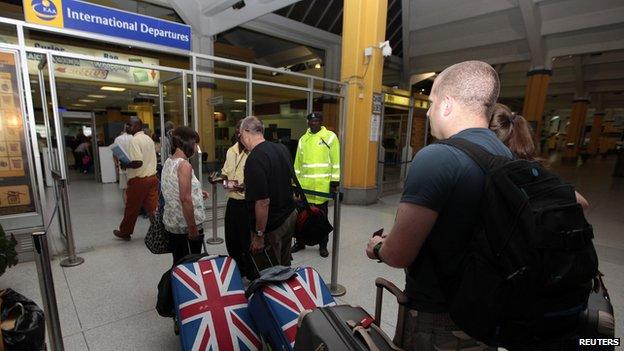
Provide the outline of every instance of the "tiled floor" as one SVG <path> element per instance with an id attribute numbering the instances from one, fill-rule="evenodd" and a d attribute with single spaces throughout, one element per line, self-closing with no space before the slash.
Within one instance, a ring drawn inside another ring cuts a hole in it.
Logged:
<path id="1" fill-rule="evenodd" d="M 121 219 L 121 198 L 116 184 L 99 184 L 78 178 L 72 181 L 70 191 L 73 225 L 79 254 L 86 262 L 78 267 L 60 268 L 58 258 L 52 264 L 63 335 L 66 350 L 179 350 L 179 340 L 173 333 L 173 321 L 158 316 L 154 308 L 157 294 L 156 287 L 161 275 L 172 263 L 169 255 L 151 255 L 144 246 L 142 238 L 147 228 L 147 220 L 139 219 L 133 240 L 125 242 L 114 239 L 111 233 Z M 595 241 L 601 260 L 600 265 L 616 309 L 617 324 L 615 333 L 620 337 L 624 329 L 621 317 L 624 313 L 624 239 L 622 231 L 624 223 L 624 178 L 611 178 L 614 158 L 592 160 L 580 168 L 572 165 L 556 165 L 557 172 L 577 185 L 578 189 L 592 204 L 587 216 L 597 232 Z M 401 286 L 405 283 L 402 270 L 392 269 L 367 259 L 364 253 L 365 244 L 373 231 L 381 227 L 391 228 L 400 195 L 383 197 L 377 204 L 369 206 L 343 206 L 338 282 L 347 288 L 347 294 L 338 300 L 342 303 L 360 305 L 372 313 L 374 309 L 374 279 L 380 275 Z M 10 287 L 41 303 L 35 265 L 30 261 L 11 268 L 0 279 L 0 288 Z M 330 279 L 331 259 L 319 258 L 317 249 L 309 248 L 295 255 L 294 265 L 309 265 L 316 268 L 328 283 Z M 397 303 L 388 297 L 384 299 L 382 325 L 389 333 L 393 332 L 396 320 Z M 64 245 L 54 230 L 53 246 L 58 253 Z M 208 246 L 211 253 L 226 254 L 224 245 Z M 224 237 L 220 227 L 219 236 Z"/>

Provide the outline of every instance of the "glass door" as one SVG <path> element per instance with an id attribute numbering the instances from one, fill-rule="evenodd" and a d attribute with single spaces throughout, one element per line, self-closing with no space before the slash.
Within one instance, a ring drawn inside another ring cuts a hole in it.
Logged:
<path id="1" fill-rule="evenodd" d="M 405 162 L 406 147 L 408 140 L 408 109 L 385 106 L 382 118 L 382 128 L 380 142 L 379 162 L 380 164 L 380 176 L 379 183 L 381 186 L 380 192 L 385 193 L 400 190 L 404 175 L 403 166 Z"/>

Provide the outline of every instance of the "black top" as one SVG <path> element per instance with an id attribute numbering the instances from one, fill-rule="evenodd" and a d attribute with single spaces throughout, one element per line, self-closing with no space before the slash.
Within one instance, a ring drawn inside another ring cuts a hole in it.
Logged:
<path id="1" fill-rule="evenodd" d="M 250 202 L 251 221 L 252 229 L 255 230 L 255 213 L 254 209 L 255 201 L 268 198 L 270 199 L 268 218 L 265 231 L 268 232 L 272 231 L 279 227 L 287 218 L 295 208 L 293 196 L 292 179 L 293 171 L 288 150 L 283 145 L 265 141 L 256 146 L 250 153 L 247 159 L 244 170 L 245 188 L 245 199 Z"/>
<path id="2" fill-rule="evenodd" d="M 457 275 L 467 246 L 477 225 L 479 205 L 483 191 L 485 177 L 483 172 L 469 156 L 454 147 L 440 144 L 432 144 L 418 152 L 411 164 L 401 202 L 413 203 L 438 212 L 438 219 L 415 260 L 409 267 L 406 279 L 406 292 L 410 301 L 410 307 L 423 312 L 438 313 L 447 312 L 446 304 L 439 283 L 442 279 L 454 279 Z M 512 158 L 510 150 L 488 129 L 475 128 L 464 130 L 451 138 L 464 138 L 481 146 L 491 153 Z"/>

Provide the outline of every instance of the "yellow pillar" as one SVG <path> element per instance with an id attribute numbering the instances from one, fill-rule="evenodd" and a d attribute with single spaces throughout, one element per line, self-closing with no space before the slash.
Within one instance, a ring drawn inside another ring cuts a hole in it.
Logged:
<path id="1" fill-rule="evenodd" d="M 590 137 L 590 142 L 588 148 L 588 153 L 593 156 L 598 153 L 601 133 L 602 131 L 602 125 L 604 120 L 605 112 L 596 112 L 593 118 L 592 127 Z"/>
<path id="2" fill-rule="evenodd" d="M 385 40 L 386 21 L 388 4 L 387 0 L 345 0 L 343 14 L 341 80 L 348 83 L 348 89 L 345 130 L 345 140 L 341 140 L 345 145 L 345 159 L 343 163 L 343 187 L 345 194 L 345 202 L 355 204 L 367 204 L 374 203 L 377 199 L 377 181 L 376 177 L 378 144 L 379 138 L 380 111 L 373 111 L 373 93 L 379 93 L 381 98 L 383 66 L 383 57 L 378 45 Z M 364 52 L 367 47 L 373 47 L 371 57 L 365 57 Z"/>
<path id="3" fill-rule="evenodd" d="M 573 101 L 572 110 L 570 118 L 570 123 L 568 127 L 564 157 L 564 160 L 569 161 L 575 161 L 579 153 L 581 141 L 581 138 L 585 124 L 585 120 L 587 115 L 589 100 L 585 99 L 578 99 Z"/>
<path id="4" fill-rule="evenodd" d="M 552 74 L 552 70 L 540 69 L 542 70 L 532 70 L 527 73 L 528 79 L 525 95 L 522 116 L 534 126 L 534 139 L 537 143 L 540 138 L 543 125 L 543 121 L 544 107 L 547 95 L 549 81 Z"/>
<path id="5" fill-rule="evenodd" d="M 206 82 L 198 82 L 198 120 L 200 139 L 200 147 L 203 153 L 207 153 L 207 162 L 215 162 L 215 133 L 214 108 L 209 99 L 214 95 L 215 84 Z"/>

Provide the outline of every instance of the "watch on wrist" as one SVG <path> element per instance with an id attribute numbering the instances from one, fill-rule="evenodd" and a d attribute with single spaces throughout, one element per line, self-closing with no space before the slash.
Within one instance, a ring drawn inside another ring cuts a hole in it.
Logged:
<path id="1" fill-rule="evenodd" d="M 261 238 L 265 235 L 264 234 L 262 230 L 256 230 L 255 236 L 256 234 L 256 236 Z"/>
<path id="2" fill-rule="evenodd" d="M 379 242 L 374 246 L 373 251 L 374 257 L 379 261 L 377 262 L 382 262 L 382 260 L 380 256 L 379 255 L 381 247 L 383 243 L 384 242 Z"/>

